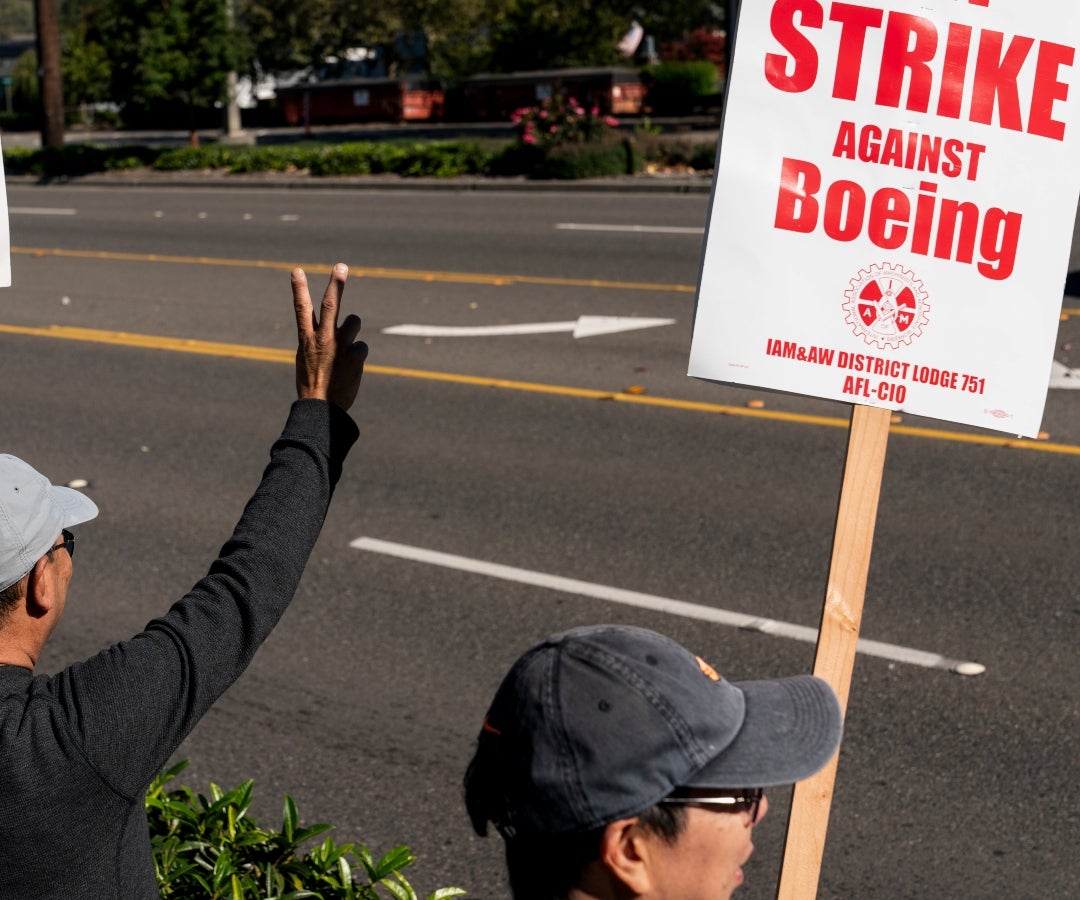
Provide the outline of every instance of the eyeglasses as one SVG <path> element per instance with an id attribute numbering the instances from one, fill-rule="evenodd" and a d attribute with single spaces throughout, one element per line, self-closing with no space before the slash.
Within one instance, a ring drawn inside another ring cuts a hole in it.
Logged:
<path id="1" fill-rule="evenodd" d="M 60 549 L 65 549 L 70 557 L 73 557 L 74 551 L 75 538 L 73 533 L 67 529 L 62 529 L 62 542 L 51 547 L 46 556 Z"/>
<path id="2" fill-rule="evenodd" d="M 766 792 L 761 788 L 750 788 L 726 790 L 718 790 L 695 788 L 685 788 L 677 790 L 660 801 L 661 804 L 717 806 L 728 812 L 749 812 L 751 824 L 757 823 L 761 802 Z"/>

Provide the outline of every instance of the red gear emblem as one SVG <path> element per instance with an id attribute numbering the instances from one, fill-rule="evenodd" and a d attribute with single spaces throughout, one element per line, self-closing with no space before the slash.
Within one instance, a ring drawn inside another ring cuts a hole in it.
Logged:
<path id="1" fill-rule="evenodd" d="M 895 349 L 902 345 L 910 344 L 928 322 L 929 301 L 923 284 L 912 271 L 897 265 L 882 263 L 862 269 L 849 283 L 844 306 L 846 320 L 856 334 L 868 344 Z"/>

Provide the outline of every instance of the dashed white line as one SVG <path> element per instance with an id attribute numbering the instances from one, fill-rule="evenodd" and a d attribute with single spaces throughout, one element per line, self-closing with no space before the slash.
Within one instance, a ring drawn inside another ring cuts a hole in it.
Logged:
<path id="1" fill-rule="evenodd" d="M 73 208 L 19 207 L 13 206 L 8 208 L 9 213 L 13 214 L 30 215 L 73 216 L 77 214 L 77 210 Z"/>
<path id="2" fill-rule="evenodd" d="M 574 223 L 556 223 L 555 230 L 586 231 L 636 233 L 679 234 L 685 234 L 700 235 L 704 233 L 704 227 L 660 226 Z"/>
<path id="3" fill-rule="evenodd" d="M 604 585 L 553 575 L 362 536 L 351 542 L 350 547 L 366 551 L 568 593 L 761 633 L 816 644 L 818 629 Z M 857 651 L 865 655 L 923 667 L 950 671 L 965 675 L 983 674 L 985 667 L 979 663 L 948 658 L 938 654 L 892 644 L 859 638 Z"/>

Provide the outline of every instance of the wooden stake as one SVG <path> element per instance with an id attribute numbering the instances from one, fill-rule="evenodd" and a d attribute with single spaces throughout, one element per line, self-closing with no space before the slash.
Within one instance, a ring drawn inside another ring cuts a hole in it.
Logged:
<path id="1" fill-rule="evenodd" d="M 891 410 L 856 405 L 852 413 L 847 454 L 835 529 L 829 577 L 816 651 L 813 673 L 827 681 L 838 694 L 842 711 L 846 709 L 861 619 L 891 415 Z M 809 900 L 816 896 L 838 758 L 838 754 L 820 773 L 796 785 L 788 822 L 784 857 L 777 896 L 778 900 Z"/>

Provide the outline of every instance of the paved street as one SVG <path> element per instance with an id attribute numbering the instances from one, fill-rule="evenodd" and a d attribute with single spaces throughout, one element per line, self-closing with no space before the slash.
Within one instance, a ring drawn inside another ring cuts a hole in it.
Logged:
<path id="1" fill-rule="evenodd" d="M 48 672 L 137 630 L 202 575 L 256 482 L 293 392 L 289 353 L 294 346 L 288 268 L 303 263 L 320 292 L 330 263 L 351 264 L 345 307 L 361 312 L 372 356 L 355 413 L 362 432 L 294 605 L 240 682 L 218 703 L 177 755 L 193 761 L 183 780 L 198 788 L 256 778 L 257 814 L 275 821 L 288 791 L 306 820 L 335 822 L 339 841 L 362 839 L 378 852 L 407 841 L 419 857 L 412 878 L 422 892 L 451 882 L 489 900 L 505 897 L 499 843 L 470 835 L 458 787 L 487 701 L 512 659 L 551 630 L 609 620 L 654 627 L 689 645 L 733 680 L 809 671 L 814 646 L 796 635 L 820 616 L 850 409 L 834 403 L 694 382 L 685 373 L 707 195 L 142 189 L 9 186 L 14 286 L 0 293 L 4 449 L 28 459 L 59 482 L 84 477 L 103 515 L 82 530 L 67 615 L 41 665 Z M 1077 701 L 1080 559 L 1073 550 L 1080 443 L 1080 391 L 1053 389 L 1048 398 L 1042 442 L 1008 442 L 1003 436 L 905 416 L 890 438 L 862 635 L 888 647 L 857 659 L 819 896 L 1067 898 L 1078 878 Z M 789 791 L 775 791 L 740 898 L 772 897 L 782 852 Z M 566 330 L 448 336 L 430 330 L 577 323 L 582 316 L 674 320 L 671 324 L 578 338 Z M 1056 358 L 1067 368 L 1080 368 L 1080 297 L 1066 298 Z M 717 623 L 717 609 L 775 621 L 777 633 Z M 980 662 L 986 674 L 965 678 L 947 670 L 953 661 Z M 407 324 L 430 329 L 415 336 L 382 331 Z M 658 610 L 667 599 L 687 602 L 680 615 Z M 521 570 L 508 581 L 486 563 Z M 547 575 L 584 583 L 563 591 Z"/>

